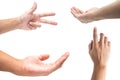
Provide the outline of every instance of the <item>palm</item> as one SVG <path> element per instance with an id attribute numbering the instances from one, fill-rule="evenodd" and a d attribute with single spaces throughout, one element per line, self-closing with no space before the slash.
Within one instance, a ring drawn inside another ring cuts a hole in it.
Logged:
<path id="1" fill-rule="evenodd" d="M 40 24 L 36 24 L 35 26 L 30 24 L 32 23 L 30 22 L 39 22 L 40 20 L 38 16 L 39 15 L 37 15 L 30 13 L 25 14 L 27 13 L 23 14 L 21 17 L 22 19 L 21 18 L 22 22 L 20 26 L 20 29 L 28 30 L 33 29 L 37 29 L 35 28 L 42 26 Z M 34 18 L 33 19 L 33 17 L 34 17 Z"/>
<path id="2" fill-rule="evenodd" d="M 50 73 L 48 72 L 52 70 L 50 68 L 53 66 L 50 64 L 46 64 L 42 62 L 43 61 L 38 58 L 40 57 L 35 56 L 37 57 L 28 57 L 24 59 L 24 67 L 25 71 L 27 71 L 34 74 L 45 75 Z"/>
<path id="3" fill-rule="evenodd" d="M 22 61 L 23 74 L 25 75 L 32 76 L 43 76 L 48 75 L 54 71 L 60 68 L 69 55 L 68 54 L 67 52 L 66 54 L 65 54 L 60 58 L 54 62 L 52 63 L 44 63 L 43 61 L 49 58 L 49 55 L 44 55 L 36 56 L 32 56 L 28 57 L 23 60 Z"/>
<path id="4" fill-rule="evenodd" d="M 94 21 L 93 15 L 94 13 L 98 8 L 93 8 L 89 10 L 85 11 L 85 12 L 75 7 L 73 7 L 72 9 L 71 7 L 71 12 L 75 18 L 76 18 L 83 23 L 86 23 Z"/>

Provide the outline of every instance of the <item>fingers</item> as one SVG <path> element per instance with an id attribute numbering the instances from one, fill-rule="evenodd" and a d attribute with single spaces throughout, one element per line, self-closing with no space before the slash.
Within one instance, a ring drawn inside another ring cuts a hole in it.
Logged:
<path id="1" fill-rule="evenodd" d="M 110 42 L 109 42 L 107 37 L 103 35 L 105 34 L 101 33 L 100 36 L 100 41 L 99 42 L 100 46 L 110 46 Z"/>
<path id="2" fill-rule="evenodd" d="M 40 22 L 30 22 L 29 24 L 33 27 L 41 27 L 41 26 Z"/>
<path id="3" fill-rule="evenodd" d="M 108 39 L 105 35 L 104 40 L 104 44 L 107 45 L 108 45 Z"/>
<path id="4" fill-rule="evenodd" d="M 40 19 L 40 22 L 43 23 L 54 25 L 57 25 L 57 22 L 44 19 Z"/>
<path id="5" fill-rule="evenodd" d="M 93 40 L 94 46 L 98 46 L 98 39 L 97 32 L 97 28 L 95 27 L 93 31 Z"/>
<path id="6" fill-rule="evenodd" d="M 57 22 L 45 20 L 46 19 L 40 19 L 40 21 L 38 22 L 29 22 L 30 26 L 29 27 L 30 31 L 32 29 L 36 29 L 37 27 L 41 27 L 41 23 L 44 23 L 53 25 L 57 25 Z"/>
<path id="7" fill-rule="evenodd" d="M 35 1 L 31 9 L 27 11 L 29 12 L 27 13 L 31 13 L 32 14 L 37 8 L 37 3 Z"/>
<path id="8" fill-rule="evenodd" d="M 105 35 L 104 40 L 104 44 L 109 47 L 111 46 L 110 40 L 109 42 L 108 39 Z"/>
<path id="9" fill-rule="evenodd" d="M 101 46 L 105 46 L 104 45 L 106 41 L 103 33 L 101 33 L 100 36 L 100 41 L 99 42 Z"/>
<path id="10" fill-rule="evenodd" d="M 55 13 L 51 13 L 53 12 L 49 13 L 45 13 L 39 14 L 39 17 L 44 17 L 51 16 L 55 16 Z"/>
<path id="11" fill-rule="evenodd" d="M 77 18 L 80 14 L 85 13 L 83 11 L 75 7 L 72 7 L 71 10 L 71 14 L 72 12 L 73 16 Z"/>
<path id="12" fill-rule="evenodd" d="M 44 60 L 48 59 L 49 57 L 49 55 L 47 54 L 42 54 L 44 55 L 41 55 L 40 54 L 39 59 L 43 61 Z"/>
<path id="13" fill-rule="evenodd" d="M 79 13 L 83 14 L 81 13 L 85 13 L 83 11 L 75 7 L 72 7 L 71 10 L 72 12 L 77 14 Z"/>
<path id="14" fill-rule="evenodd" d="M 100 39 L 98 44 L 98 41 L 97 30 L 96 26 L 93 31 L 93 42 L 94 44 L 93 45 L 97 47 L 99 43 L 100 46 L 104 46 L 105 45 L 110 46 L 110 42 L 109 42 L 107 37 L 103 35 L 105 34 L 101 33 L 100 34 Z M 90 49 L 90 48 L 89 47 L 89 49 Z"/>
<path id="15" fill-rule="evenodd" d="M 69 52 L 67 52 L 63 55 L 54 63 L 53 70 L 54 71 L 61 67 L 64 62 L 65 62 L 69 55 Z"/>
<path id="16" fill-rule="evenodd" d="M 29 25 L 26 30 L 33 30 L 39 27 L 41 27 L 41 24 L 38 22 L 29 22 Z"/>
<path id="17" fill-rule="evenodd" d="M 40 22 L 43 23 L 54 25 L 57 25 L 57 22 L 44 19 L 40 19 Z M 56 14 L 54 13 L 45 13 L 43 14 L 39 14 L 39 17 L 42 17 L 53 16 Z"/>

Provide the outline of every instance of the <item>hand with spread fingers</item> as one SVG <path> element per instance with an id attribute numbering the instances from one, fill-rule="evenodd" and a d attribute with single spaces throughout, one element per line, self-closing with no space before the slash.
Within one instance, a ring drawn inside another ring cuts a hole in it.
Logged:
<path id="1" fill-rule="evenodd" d="M 23 15 L 13 18 L 0 20 L 0 34 L 10 31 L 18 29 L 28 30 L 32 30 L 37 28 L 40 27 L 41 27 L 41 23 L 49 24 L 53 25 L 57 25 L 57 22 L 49 20 L 43 19 L 44 17 L 51 16 L 55 16 L 55 13 L 54 12 L 44 13 L 36 14 L 34 13 L 37 8 L 37 4 L 35 1 L 34 3 L 31 9 L 30 9 L 23 14 Z"/>
<path id="2" fill-rule="evenodd" d="M 91 80 L 105 80 L 105 75 L 107 63 L 110 53 L 110 42 L 109 42 L 107 37 L 102 33 L 100 35 L 100 39 L 98 42 L 97 30 L 98 29 L 94 28 L 93 35 L 93 39 L 89 45 L 89 53 L 92 60 L 94 64 L 94 68 L 93 75 Z"/>
<path id="3" fill-rule="evenodd" d="M 36 29 L 36 28 L 41 26 L 41 23 L 49 24 L 53 25 L 57 25 L 57 22 L 44 19 L 41 18 L 49 16 L 55 16 L 55 13 L 51 12 L 50 13 L 46 13 L 34 14 L 34 13 L 37 8 L 37 5 L 34 1 L 34 3 L 31 9 L 30 9 L 22 15 L 19 17 L 21 22 L 19 26 L 17 27 L 21 29 L 25 29 L 30 30 L 28 29 L 32 30 L 30 29 Z"/>

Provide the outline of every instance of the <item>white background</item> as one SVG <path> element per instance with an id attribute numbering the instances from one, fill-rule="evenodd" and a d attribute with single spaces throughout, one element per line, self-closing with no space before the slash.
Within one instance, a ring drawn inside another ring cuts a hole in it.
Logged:
<path id="1" fill-rule="evenodd" d="M 61 55 L 68 51 L 70 52 L 70 56 L 69 57 L 60 69 L 54 72 L 48 76 L 42 77 L 41 76 L 37 77 L 27 77 L 17 76 L 13 74 L 6 72 L 0 72 L 0 80 L 52 80 L 90 80 L 91 78 L 93 68 L 93 64 L 90 57 L 88 53 L 88 45 L 92 38 L 93 31 L 93 27 L 96 26 L 98 30 L 98 36 L 100 32 L 103 32 L 108 38 L 111 42 L 111 53 L 108 64 L 107 69 L 107 71 L 106 80 L 120 80 L 120 75 L 119 77 L 120 71 L 120 62 L 119 64 L 120 58 L 120 46 L 119 48 L 120 42 L 120 35 L 119 37 L 120 32 L 119 28 L 120 26 L 119 19 L 109 20 L 104 20 L 92 22 L 93 23 L 84 24 L 80 22 L 71 15 L 70 8 L 74 6 L 75 6 L 83 10 L 85 10 L 89 9 L 93 7 L 101 7 L 106 5 L 114 1 L 115 0 L 35 0 L 36 1 L 38 5 L 37 9 L 35 13 L 50 12 L 56 12 L 56 16 L 52 17 L 47 17 L 47 19 L 54 20 L 58 22 L 58 26 L 53 26 L 45 24 L 42 25 L 42 27 L 32 31 L 28 31 L 18 30 L 8 32 L 0 35 L 0 50 L 4 51 L 5 52 L 14 57 L 22 59 L 28 56 L 33 55 L 38 55 L 46 53 L 50 54 L 50 58 L 46 61 L 51 62 L 52 62 L 59 58 Z M 4 0 L 0 0 L 0 19 L 12 18 L 13 17 L 19 16 L 22 14 L 27 10 L 33 5 L 34 0 Z"/>

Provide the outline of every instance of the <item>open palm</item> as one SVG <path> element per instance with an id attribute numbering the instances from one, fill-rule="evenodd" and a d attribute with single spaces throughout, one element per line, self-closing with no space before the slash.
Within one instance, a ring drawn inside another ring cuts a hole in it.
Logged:
<path id="1" fill-rule="evenodd" d="M 46 54 L 38 56 L 31 56 L 26 58 L 22 60 L 22 65 L 21 63 L 22 67 L 22 73 L 23 71 L 22 75 L 27 76 L 46 76 L 53 72 L 54 71 L 60 68 L 66 59 L 68 58 L 69 54 L 70 53 L 65 53 L 64 55 L 59 58 L 59 59 L 52 63 L 44 63 L 43 61 L 49 58 L 49 55 Z"/>

